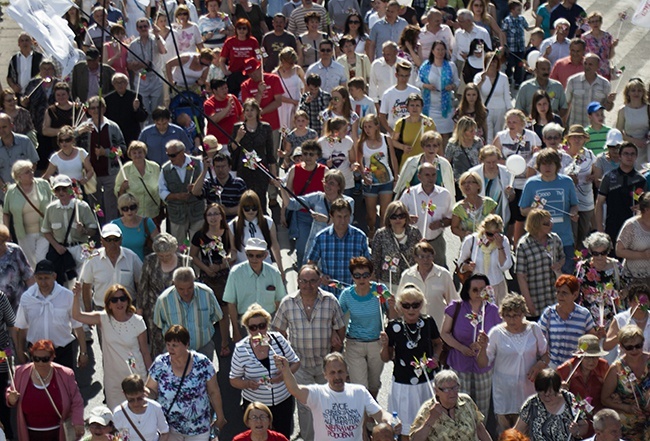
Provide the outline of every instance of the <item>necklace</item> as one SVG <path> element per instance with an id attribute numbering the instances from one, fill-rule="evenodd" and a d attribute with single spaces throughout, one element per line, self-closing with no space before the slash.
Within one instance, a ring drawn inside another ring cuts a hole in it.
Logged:
<path id="1" fill-rule="evenodd" d="M 408 349 L 415 349 L 418 345 L 421 338 L 421 330 L 424 325 L 424 321 L 420 318 L 415 325 L 415 330 L 412 330 L 408 323 L 404 322 L 404 334 L 406 337 L 407 341 L 406 345 Z"/>
<path id="2" fill-rule="evenodd" d="M 443 405 L 440 402 L 440 406 L 446 411 L 447 415 L 451 418 L 451 410 L 452 410 L 456 407 L 454 406 L 450 407 L 452 408 L 447 408 Z"/>
<path id="3" fill-rule="evenodd" d="M 53 370 L 50 366 L 50 369 L 47 375 L 43 378 L 40 374 L 35 368 L 34 371 L 36 374 L 41 383 L 44 387 L 47 387 L 52 376 Z"/>

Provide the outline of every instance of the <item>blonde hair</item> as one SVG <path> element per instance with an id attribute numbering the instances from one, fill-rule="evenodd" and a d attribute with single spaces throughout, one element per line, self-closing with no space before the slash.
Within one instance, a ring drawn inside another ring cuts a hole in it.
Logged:
<path id="1" fill-rule="evenodd" d="M 271 324 L 271 316 L 261 305 L 257 303 L 253 303 L 247 308 L 246 312 L 242 315 L 241 322 L 244 326 L 248 327 L 248 322 L 253 318 L 258 317 L 262 317 L 266 320 L 267 324 Z"/>
<path id="2" fill-rule="evenodd" d="M 475 129 L 478 127 L 475 120 L 468 116 L 463 116 L 457 122 L 450 140 L 448 141 L 451 143 L 459 143 L 460 145 L 460 140 L 465 132 L 473 128 Z"/>

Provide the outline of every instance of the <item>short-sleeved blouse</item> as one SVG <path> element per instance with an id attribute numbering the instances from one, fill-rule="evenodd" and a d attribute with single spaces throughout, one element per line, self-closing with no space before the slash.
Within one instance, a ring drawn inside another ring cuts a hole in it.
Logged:
<path id="1" fill-rule="evenodd" d="M 639 221 L 639 217 L 635 216 L 626 221 L 620 231 L 617 241 L 622 243 L 627 250 L 638 251 L 645 251 L 650 249 L 650 231 L 645 230 Z M 625 277 L 632 278 L 645 278 L 650 277 L 650 260 L 646 259 L 631 260 L 625 259 L 623 264 L 624 268 L 623 273 Z"/>
<path id="2" fill-rule="evenodd" d="M 433 358 L 433 349 L 432 340 L 440 338 L 438 327 L 435 321 L 431 316 L 425 315 L 421 315 L 416 324 L 406 324 L 403 319 L 391 320 L 385 329 L 389 339 L 389 346 L 394 348 L 393 382 L 412 385 L 427 382 L 427 377 L 424 372 L 420 372 L 419 377 L 411 363 L 416 358 L 420 359 L 424 354 L 429 358 Z M 428 373 L 428 378 L 432 381 L 432 373 Z"/>
<path id="3" fill-rule="evenodd" d="M 480 224 L 485 217 L 490 214 L 493 213 L 497 206 L 497 203 L 492 199 L 488 197 L 481 197 L 483 203 L 482 203 L 481 207 L 477 207 L 473 212 L 469 213 L 462 200 L 456 203 L 452 211 L 452 214 L 458 216 L 461 222 L 460 227 L 465 231 L 472 232 L 476 232 Z"/>
<path id="4" fill-rule="evenodd" d="M 542 402 L 537 394 L 532 395 L 523 405 L 519 416 L 528 426 L 528 431 L 531 441 L 567 441 L 569 434 L 569 426 L 575 417 L 576 405 L 575 399 L 573 394 L 567 391 L 561 391 L 565 402 L 563 410 L 559 415 L 551 414 Z"/>
<path id="5" fill-rule="evenodd" d="M 477 439 L 477 427 L 482 421 L 484 417 L 469 395 L 463 393 L 459 393 L 454 419 L 443 413 L 435 423 L 426 439 L 429 441 L 464 441 Z M 435 403 L 434 399 L 429 399 L 421 406 L 411 427 L 416 428 L 421 427 L 429 417 L 431 409 Z"/>

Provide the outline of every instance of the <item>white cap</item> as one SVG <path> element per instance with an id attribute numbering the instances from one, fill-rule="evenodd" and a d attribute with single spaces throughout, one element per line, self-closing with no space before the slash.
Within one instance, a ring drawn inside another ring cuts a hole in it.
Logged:
<path id="1" fill-rule="evenodd" d="M 110 236 L 122 237 L 122 232 L 119 227 L 115 224 L 110 223 L 103 226 L 101 232 L 101 237 L 103 238 L 112 237 Z"/>
<path id="2" fill-rule="evenodd" d="M 93 408 L 88 419 L 88 424 L 97 423 L 101 424 L 103 426 L 107 426 L 113 421 L 113 417 L 112 413 L 108 407 L 104 406 L 98 406 Z"/>
<path id="3" fill-rule="evenodd" d="M 258 238 L 252 238 L 248 239 L 245 246 L 245 250 L 248 251 L 266 251 L 268 247 L 267 243 L 265 240 Z"/>
<path id="4" fill-rule="evenodd" d="M 618 146 L 624 142 L 622 134 L 618 129 L 614 128 L 610 129 L 607 135 L 605 145 L 609 147 L 610 146 Z"/>

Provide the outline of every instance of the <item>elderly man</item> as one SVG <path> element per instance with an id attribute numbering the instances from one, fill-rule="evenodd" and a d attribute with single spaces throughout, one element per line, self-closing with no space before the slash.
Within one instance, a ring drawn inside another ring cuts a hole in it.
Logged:
<path id="1" fill-rule="evenodd" d="M 584 71 L 583 65 L 585 50 L 585 41 L 579 38 L 575 38 L 570 42 L 569 49 L 570 53 L 568 57 L 561 58 L 556 62 L 551 71 L 550 78 L 560 82 L 565 87 L 570 76 Z"/>
<path id="2" fill-rule="evenodd" d="M 172 280 L 174 285 L 166 289 L 161 293 L 155 304 L 153 315 L 153 320 L 157 328 L 156 332 L 160 332 L 164 335 L 172 325 L 180 325 L 187 329 L 190 335 L 190 342 L 189 347 L 213 360 L 215 347 L 212 339 L 215 331 L 214 324 L 221 320 L 223 314 L 212 289 L 202 283 L 195 281 L 195 275 L 193 269 L 188 267 L 180 267 L 174 271 Z"/>
<path id="3" fill-rule="evenodd" d="M 103 226 L 101 230 L 101 248 L 87 260 L 82 269 L 80 279 L 82 283 L 84 307 L 85 311 L 100 310 L 104 309 L 104 296 L 108 289 L 115 284 L 123 285 L 129 292 L 133 298 L 137 298 L 137 283 L 140 279 L 142 266 L 140 258 L 130 249 L 122 247 L 122 232 L 116 224 L 109 223 Z"/>
<path id="4" fill-rule="evenodd" d="M 202 161 L 186 154 L 184 144 L 176 139 L 166 143 L 166 154 L 169 159 L 162 167 L 158 182 L 160 199 L 166 202 L 167 207 L 168 219 L 170 223 L 170 232 L 177 240 L 179 244 L 185 244 L 187 240 L 192 238 L 197 231 L 203 226 L 205 202 L 192 194 L 192 190 L 195 185 L 203 185 L 198 179 L 202 171 Z"/>
<path id="5" fill-rule="evenodd" d="M 7 185 L 14 182 L 13 178 L 11 174 L 11 169 L 14 163 L 19 160 L 29 160 L 35 164 L 39 161 L 39 156 L 32 142 L 27 136 L 13 132 L 13 125 L 12 118 L 5 113 L 0 113 L 0 164 L 2 164 L 2 168 L 0 168 L 0 204 L 3 200 Z"/>
<path id="6" fill-rule="evenodd" d="M 459 73 L 462 71 L 462 65 L 469 55 L 470 49 L 470 43 L 475 39 L 479 39 L 484 41 L 486 47 L 491 50 L 492 48 L 492 43 L 490 35 L 485 28 L 475 25 L 473 13 L 467 9 L 460 9 L 457 14 L 457 22 L 459 26 L 455 34 L 455 46 L 452 55 L 452 59 L 457 65 Z"/>
<path id="7" fill-rule="evenodd" d="M 400 4 L 395 0 L 391 0 L 388 4 L 385 17 L 376 22 L 372 28 L 369 39 L 366 42 L 365 51 L 371 61 L 382 56 L 383 44 L 388 41 L 398 42 L 403 30 L 408 25 L 407 21 L 399 16 Z"/>
<path id="8" fill-rule="evenodd" d="M 56 282 L 57 276 L 54 264 L 48 260 L 42 260 L 36 265 L 35 272 L 36 283 L 24 292 L 21 298 L 16 317 L 15 326 L 18 330 L 15 344 L 17 361 L 21 365 L 27 362 L 25 342 L 29 345 L 41 339 L 51 340 L 55 346 L 56 362 L 73 369 L 76 349 L 75 336 L 79 346 L 78 367 L 84 367 L 88 362 L 88 356 L 85 337 L 82 324 L 72 319 L 73 293 Z"/>
<path id="9" fill-rule="evenodd" d="M 71 91 L 72 98 L 81 100 L 83 102 L 87 101 L 88 97 L 99 95 L 100 87 L 103 94 L 109 93 L 112 89 L 111 79 L 116 71 L 109 65 L 100 63 L 100 53 L 98 49 L 94 47 L 90 47 L 86 53 L 86 60 L 77 62 L 74 67 L 72 72 Z"/>
<path id="10" fill-rule="evenodd" d="M 382 57 L 376 59 L 372 62 L 371 69 L 370 78 L 368 86 L 368 95 L 375 101 L 376 111 L 379 112 L 382 96 L 386 91 L 397 83 L 397 74 L 396 76 L 397 64 L 400 62 L 407 62 L 406 59 L 397 56 L 398 50 L 397 42 L 389 41 L 382 44 Z"/>
<path id="11" fill-rule="evenodd" d="M 280 302 L 285 297 L 286 291 L 280 270 L 268 263 L 264 262 L 268 254 L 268 243 L 262 239 L 256 238 L 249 238 L 244 247 L 247 261 L 236 265 L 230 271 L 224 292 L 223 301 L 228 303 L 229 313 L 233 328 L 233 340 L 236 342 L 242 339 L 242 332 L 238 320 L 252 303 L 259 303 L 267 312 L 274 314 Z"/>
<path id="12" fill-rule="evenodd" d="M 418 167 L 418 178 L 421 182 L 410 190 L 415 193 L 415 197 L 405 192 L 400 199 L 406 205 L 413 222 L 423 230 L 423 237 L 434 247 L 434 263 L 447 269 L 446 256 L 446 243 L 444 237 L 444 228 L 449 227 L 451 223 L 453 200 L 448 190 L 435 184 L 437 180 L 437 167 L 431 163 L 425 162 Z M 430 216 L 426 207 L 432 204 L 436 207 Z"/>
<path id="13" fill-rule="evenodd" d="M 179 126 L 170 122 L 172 114 L 166 107 L 161 106 L 154 109 L 152 115 L 154 123 L 144 128 L 140 134 L 138 139 L 148 145 L 147 158 L 157 163 L 162 166 L 168 159 L 165 153 L 165 147 L 169 141 L 175 140 L 180 141 L 190 153 L 194 147 L 186 132 Z"/>
<path id="14" fill-rule="evenodd" d="M 551 37 L 548 38 L 543 41 L 540 47 L 540 55 L 548 59 L 551 63 L 553 65 L 560 59 L 570 55 L 569 42 L 568 38 L 570 24 L 565 18 L 559 18 L 552 23 L 556 33 Z"/>
<path id="15" fill-rule="evenodd" d="M 342 290 L 336 282 L 334 286 L 329 286 L 330 279 L 350 285 L 354 282 L 349 270 L 349 263 L 352 258 L 362 256 L 370 258 L 367 237 L 363 231 L 351 225 L 350 221 L 352 213 L 352 207 L 348 201 L 340 198 L 332 202 L 329 211 L 331 224 L 316 235 L 313 246 L 307 256 L 308 263 L 318 265 L 324 274 L 321 279 L 327 290 L 333 293 L 338 297 Z"/>
<path id="16" fill-rule="evenodd" d="M 110 28 L 117 23 L 110 20 L 107 12 L 104 7 L 97 5 L 92 10 L 91 19 L 93 23 L 87 28 L 83 43 L 83 49 L 86 50 L 91 47 L 94 47 L 98 49 L 103 48 L 103 43 L 109 42 L 111 41 Z"/>
<path id="17" fill-rule="evenodd" d="M 611 85 L 609 81 L 597 73 L 600 60 L 597 54 L 589 53 L 584 58 L 584 72 L 573 75 L 568 80 L 566 90 L 566 96 L 569 107 L 568 117 L 566 127 L 576 124 L 586 127 L 589 123 L 587 112 L 589 103 L 597 101 L 608 111 L 612 110 L 617 93 L 611 93 Z"/>
<path id="18" fill-rule="evenodd" d="M 106 106 L 105 116 L 116 123 L 121 129 L 127 146 L 133 141 L 138 139 L 141 132 L 141 124 L 149 117 L 141 102 L 142 96 L 128 89 L 129 81 L 128 77 L 122 73 L 117 73 L 113 75 L 111 80 L 114 90 L 105 96 Z"/>
<path id="19" fill-rule="evenodd" d="M 450 27 L 443 23 L 443 15 L 441 11 L 432 7 L 426 14 L 426 24 L 422 27 L 419 35 L 420 51 L 420 56 L 423 60 L 429 57 L 434 41 L 442 40 L 446 44 L 449 54 L 451 54 L 455 39 L 452 31 Z"/>
<path id="20" fill-rule="evenodd" d="M 563 117 L 567 114 L 568 105 L 567 104 L 564 88 L 560 82 L 555 80 L 550 79 L 551 65 L 548 59 L 541 57 L 537 61 L 535 67 L 535 77 L 525 81 L 521 85 L 516 97 L 515 108 L 523 111 L 526 115 L 530 115 L 533 95 L 538 90 L 542 90 L 546 91 L 551 99 L 551 107 L 553 111 Z"/>
<path id="21" fill-rule="evenodd" d="M 592 437 L 585 439 L 585 441 L 622 441 L 622 428 L 620 418 L 617 412 L 612 409 L 602 409 L 595 414 L 593 418 L 593 427 L 596 434 Z"/>
<path id="22" fill-rule="evenodd" d="M 300 403 L 307 406 L 312 412 L 314 428 L 314 432 L 324 439 L 342 439 L 358 441 L 364 440 L 363 433 L 364 415 L 368 414 L 377 422 L 392 423 L 392 416 L 387 412 L 383 410 L 364 386 L 345 382 L 348 374 L 347 366 L 342 354 L 337 351 L 327 355 L 324 360 L 323 371 L 327 384 L 299 385 L 285 357 L 275 356 L 276 364 L 282 373 L 288 390 Z M 401 422 L 395 426 L 395 433 L 401 433 Z"/>
<path id="23" fill-rule="evenodd" d="M 31 36 L 26 32 L 20 32 L 18 39 L 19 52 L 13 55 L 10 60 L 8 69 L 7 80 L 8 84 L 17 96 L 21 94 L 31 79 L 39 73 L 39 65 L 43 58 L 41 53 L 33 51 L 33 41 Z"/>
<path id="24" fill-rule="evenodd" d="M 293 348 L 301 361 L 299 370 L 295 374 L 298 384 L 326 384 L 322 369 L 324 359 L 333 346 L 335 350 L 342 350 L 342 342 L 345 336 L 346 326 L 340 305 L 333 294 L 324 291 L 319 288 L 321 272 L 315 265 L 306 264 L 298 271 L 298 291 L 287 296 L 280 302 L 272 323 L 273 328 L 280 332 L 291 340 Z M 309 440 L 314 439 L 313 423 L 310 410 L 303 403 L 298 403 L 298 413 L 301 439 Z"/>
<path id="25" fill-rule="evenodd" d="M 47 256 L 55 265 L 59 283 L 62 284 L 76 277 L 84 261 L 82 254 L 82 245 L 87 244 L 91 237 L 95 235 L 98 227 L 95 216 L 87 203 L 76 198 L 73 191 L 72 180 L 66 175 L 60 174 L 52 178 L 53 191 L 57 200 L 50 203 L 45 211 L 41 227 L 41 232 L 50 244 Z"/>

